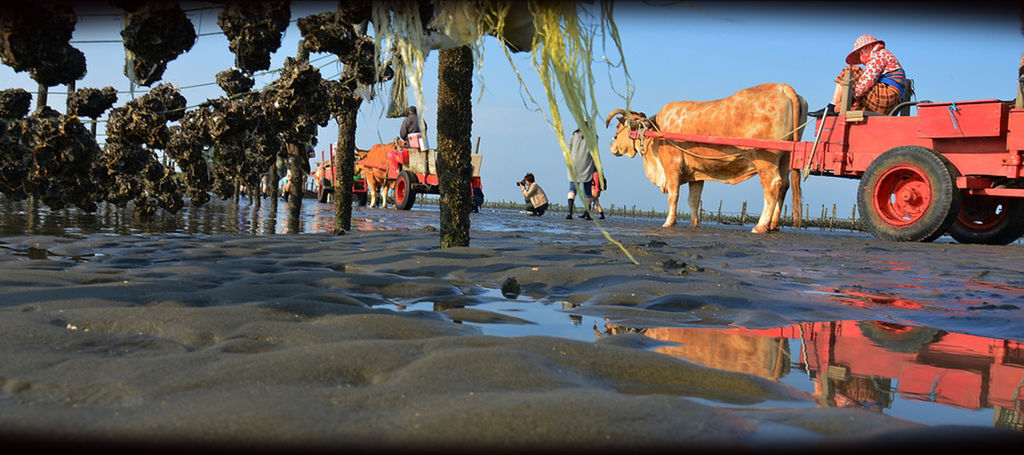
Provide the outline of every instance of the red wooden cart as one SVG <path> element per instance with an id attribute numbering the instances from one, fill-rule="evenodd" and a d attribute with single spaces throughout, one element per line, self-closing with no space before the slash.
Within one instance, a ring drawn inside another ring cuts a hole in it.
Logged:
<path id="1" fill-rule="evenodd" d="M 332 142 L 329 146 L 330 152 L 325 156 L 323 151 L 321 151 L 321 162 L 323 165 L 321 173 L 314 172 L 314 177 L 317 188 L 317 198 L 319 202 L 324 203 L 328 202 L 330 197 L 333 193 L 333 183 L 335 180 L 335 172 L 334 161 L 337 144 Z M 366 206 L 368 197 L 366 183 L 362 175 L 355 175 L 353 181 L 352 192 L 355 199 L 360 206 Z"/>
<path id="2" fill-rule="evenodd" d="M 840 109 L 839 115 L 821 118 L 815 123 L 816 140 L 792 142 L 668 133 L 648 131 L 646 136 L 702 143 L 791 151 L 791 168 L 802 170 L 807 174 L 860 179 L 857 198 L 862 220 L 871 233 L 881 239 L 901 241 L 931 241 L 947 233 L 961 243 L 1008 244 L 1024 234 L 1024 111 L 1019 102 L 991 99 L 935 103 L 927 101 L 905 103 L 893 110 L 906 112 L 911 104 L 917 104 L 917 115 L 879 115 L 869 112 Z"/>
<path id="3" fill-rule="evenodd" d="M 422 141 L 421 134 L 410 134 L 408 143 L 399 149 L 396 157 L 399 167 L 395 167 L 389 163 L 387 171 L 387 180 L 394 180 L 394 195 L 396 207 L 403 210 L 408 210 L 413 207 L 416 195 L 420 193 L 431 194 L 440 194 L 440 190 L 437 169 L 437 153 L 435 149 L 427 148 L 426 143 Z M 469 192 L 475 189 L 483 189 L 479 174 L 481 161 L 481 155 L 475 150 L 471 155 L 472 174 Z M 479 137 L 476 145 L 479 147 Z"/>

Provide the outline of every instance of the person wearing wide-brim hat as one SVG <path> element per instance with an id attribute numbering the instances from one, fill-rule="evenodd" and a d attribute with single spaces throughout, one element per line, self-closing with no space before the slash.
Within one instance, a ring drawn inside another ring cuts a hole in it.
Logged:
<path id="1" fill-rule="evenodd" d="M 836 105 L 840 104 L 842 93 L 842 83 L 847 72 L 851 72 L 852 87 L 851 92 L 851 109 L 872 111 L 886 116 L 901 102 L 907 89 L 905 71 L 892 52 L 885 47 L 885 42 L 867 33 L 856 39 L 852 50 L 846 57 L 847 66 L 842 70 L 835 80 L 836 86 L 832 99 L 826 108 L 809 114 L 818 117 L 825 115 L 836 115 Z M 857 65 L 862 63 L 864 67 Z"/>

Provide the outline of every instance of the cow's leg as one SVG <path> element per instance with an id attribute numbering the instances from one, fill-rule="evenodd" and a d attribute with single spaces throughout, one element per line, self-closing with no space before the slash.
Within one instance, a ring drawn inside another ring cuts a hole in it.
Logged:
<path id="1" fill-rule="evenodd" d="M 369 208 L 373 208 L 376 206 L 377 200 L 378 191 L 376 183 L 372 175 L 367 175 L 366 182 L 369 195 Z"/>
<path id="2" fill-rule="evenodd" d="M 750 231 L 754 233 L 768 233 L 771 229 L 771 223 L 773 214 L 779 201 L 779 197 L 782 187 L 782 179 L 777 165 L 770 165 L 766 166 L 759 166 L 759 175 L 763 189 L 764 197 L 764 204 L 757 225 Z"/>
<path id="3" fill-rule="evenodd" d="M 700 218 L 700 205 L 702 192 L 704 181 L 690 181 L 688 187 L 688 202 L 690 210 L 690 223 L 691 227 L 695 227 L 699 226 Z"/>
<path id="4" fill-rule="evenodd" d="M 793 217 L 793 225 L 798 228 L 802 227 L 802 192 L 800 180 L 801 180 L 801 171 L 798 169 L 794 169 L 790 171 L 790 177 L 792 193 Z"/>
<path id="5" fill-rule="evenodd" d="M 674 226 L 677 220 L 676 218 L 677 206 L 679 194 L 679 184 L 669 186 L 668 199 L 668 211 L 666 220 L 662 227 L 667 227 Z"/>
<path id="6" fill-rule="evenodd" d="M 770 226 L 770 231 L 776 231 L 780 230 L 780 223 L 783 212 L 782 209 L 785 203 L 785 199 L 790 187 L 790 180 L 781 176 L 789 175 L 790 158 L 788 152 L 784 152 L 780 159 L 779 167 L 781 186 L 777 202 L 774 206 Z"/>

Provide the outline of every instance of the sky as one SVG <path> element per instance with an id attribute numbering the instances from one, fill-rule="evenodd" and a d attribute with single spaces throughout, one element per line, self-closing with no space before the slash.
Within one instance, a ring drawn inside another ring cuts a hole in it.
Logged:
<path id="1" fill-rule="evenodd" d="M 789 84 L 808 101 L 811 111 L 823 107 L 832 95 L 834 80 L 858 36 L 867 33 L 884 40 L 914 81 L 918 100 L 947 101 L 1013 98 L 1023 44 L 1021 2 L 713 2 L 633 1 L 615 3 L 614 13 L 633 90 L 630 108 L 653 116 L 667 102 L 683 100 L 706 101 L 727 97 L 738 90 L 768 82 Z M 473 142 L 482 154 L 481 179 L 487 200 L 523 202 L 515 182 L 531 171 L 552 202 L 565 204 L 567 185 L 565 163 L 549 118 L 545 94 L 527 53 L 511 54 L 525 84 L 525 91 L 496 39 L 485 36 L 483 63 L 473 79 Z M 666 196 L 646 178 L 640 158 L 615 157 L 607 150 L 615 125 L 605 128 L 602 119 L 614 109 L 627 107 L 621 95 L 626 85 L 621 68 L 609 67 L 602 55 L 614 62 L 620 57 L 609 39 L 603 47 L 600 35 L 595 44 L 593 67 L 598 111 L 599 153 L 609 184 L 601 196 L 601 205 L 663 211 L 667 208 Z M 214 82 L 216 74 L 233 66 L 234 58 L 217 23 L 218 5 L 204 2 L 182 2 L 200 37 L 189 52 L 170 62 L 162 80 L 178 87 L 190 106 L 225 94 Z M 76 83 L 78 88 L 112 86 L 120 91 L 117 107 L 131 99 L 130 85 L 123 73 L 124 51 L 120 43 L 121 17 L 103 3 L 71 3 L 81 16 L 71 42 L 87 56 L 87 75 Z M 835 204 L 842 218 L 856 205 L 856 180 L 811 175 L 801 186 L 812 217 Z M 375 99 L 363 101 L 357 120 L 356 144 L 361 150 L 394 139 L 403 119 L 386 118 L 388 82 Z M 708 181 L 702 197 L 705 210 L 739 213 L 746 200 L 748 213 L 760 212 L 763 197 L 757 177 L 735 185 Z M 300 34 L 294 22 L 297 18 L 333 9 L 337 2 L 293 2 L 292 22 L 271 62 L 271 69 L 283 67 L 285 57 L 295 55 Z M 427 56 L 423 81 L 425 106 L 419 108 L 428 126 L 428 144 L 436 145 L 437 51 Z M 0 89 L 22 88 L 35 93 L 38 85 L 25 73 L 0 64 Z M 324 78 L 337 78 L 342 68 L 332 55 L 314 53 L 309 57 Z M 334 121 L 320 130 L 313 167 L 338 135 Z M 64 112 L 64 87 L 51 87 L 47 104 Z M 256 89 L 273 81 L 277 76 L 271 72 L 256 77 Z M 563 111 L 566 138 L 575 127 L 567 111 Z M 686 187 L 681 189 L 679 212 L 685 213 Z M 813 123 L 804 132 L 803 141 L 813 141 Z M 527 92 L 544 108 L 542 112 L 530 101 Z M 136 87 L 135 96 L 143 94 L 147 87 Z M 410 88 L 408 98 L 412 104 L 416 99 Z"/>

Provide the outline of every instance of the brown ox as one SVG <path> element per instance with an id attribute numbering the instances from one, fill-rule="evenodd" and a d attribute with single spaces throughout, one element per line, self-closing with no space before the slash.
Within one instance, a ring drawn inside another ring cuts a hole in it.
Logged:
<path id="1" fill-rule="evenodd" d="M 675 225 L 679 188 L 682 183 L 688 183 L 691 226 L 698 226 L 700 197 L 705 179 L 736 184 L 759 174 L 764 194 L 764 206 L 760 217 L 752 232 L 763 233 L 778 229 L 782 206 L 790 183 L 783 176 L 790 163 L 790 152 L 642 137 L 630 139 L 630 131 L 649 129 L 665 132 L 775 140 L 800 140 L 808 104 L 787 84 L 764 84 L 739 91 L 727 98 L 705 102 L 682 101 L 668 103 L 653 117 L 648 119 L 645 114 L 617 109 L 606 117 L 606 127 L 614 116 L 618 115 L 618 128 L 610 148 L 611 154 L 633 157 L 639 152 L 648 178 L 668 196 L 669 208 L 664 227 Z M 789 173 L 793 188 L 794 222 L 800 223 L 801 201 L 798 170 Z"/>
<path id="2" fill-rule="evenodd" d="M 356 174 L 363 174 L 369 195 L 369 200 L 368 207 L 374 207 L 378 200 L 379 195 L 380 207 L 384 208 L 390 187 L 394 185 L 394 180 L 387 179 L 387 169 L 389 165 L 387 156 L 387 152 L 395 147 L 394 143 L 376 144 L 367 152 L 358 156 L 355 168 Z M 384 194 L 379 194 L 382 189 Z"/>

